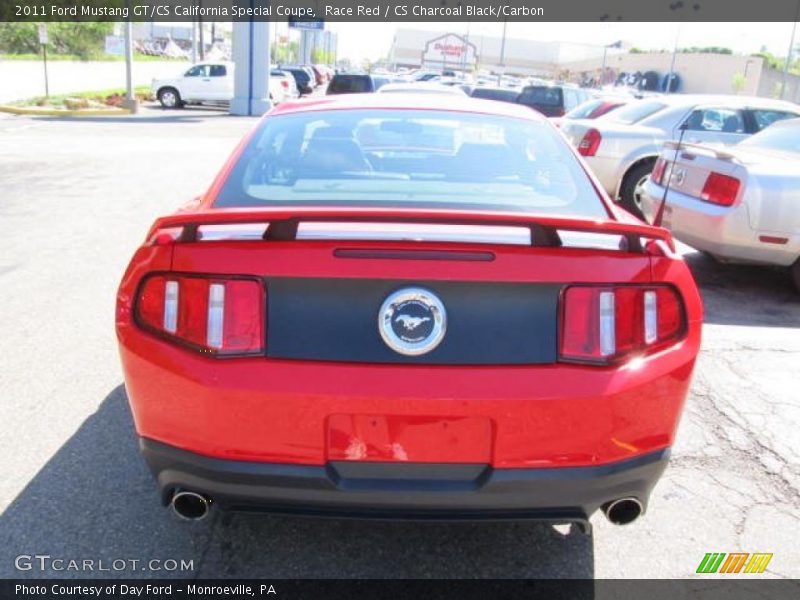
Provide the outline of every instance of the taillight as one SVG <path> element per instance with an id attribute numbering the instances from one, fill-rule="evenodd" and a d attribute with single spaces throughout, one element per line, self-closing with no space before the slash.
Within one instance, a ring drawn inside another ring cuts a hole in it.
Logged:
<path id="1" fill-rule="evenodd" d="M 602 140 L 602 136 L 597 129 L 592 128 L 585 133 L 578 146 L 578 152 L 583 156 L 594 156 Z"/>
<path id="2" fill-rule="evenodd" d="M 281 80 L 281 86 L 288 89 L 289 85 L 288 86 L 288 81 L 284 80 Z"/>
<path id="3" fill-rule="evenodd" d="M 686 326 L 682 301 L 676 290 L 668 286 L 574 286 L 566 288 L 562 296 L 559 356 L 563 361 L 593 362 L 603 364 L 617 362 L 663 348 L 679 340 L 683 334 Z"/>
<path id="4" fill-rule="evenodd" d="M 664 175 L 666 168 L 666 160 L 659 156 L 655 163 L 650 177 L 653 182 L 658 185 L 661 185 Z"/>
<path id="5" fill-rule="evenodd" d="M 265 311 L 263 288 L 261 282 L 251 279 L 177 275 L 155 275 L 147 278 L 140 288 L 136 303 L 135 319 L 141 327 L 168 337 L 202 352 L 214 354 L 253 354 L 263 352 Z"/>
<path id="6" fill-rule="evenodd" d="M 738 194 L 740 186 L 740 181 L 736 178 L 713 172 L 708 176 L 701 193 L 700 198 L 705 201 L 723 206 L 732 206 Z"/>

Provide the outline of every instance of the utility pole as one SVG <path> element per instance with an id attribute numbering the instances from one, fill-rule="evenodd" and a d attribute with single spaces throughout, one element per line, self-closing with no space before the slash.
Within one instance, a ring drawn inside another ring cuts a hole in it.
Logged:
<path id="1" fill-rule="evenodd" d="M 501 72 L 498 76 L 498 86 L 502 85 L 502 78 L 505 72 L 505 50 L 506 40 L 507 24 L 507 20 L 504 19 L 503 24 L 503 30 L 501 42 L 500 58 L 500 62 Z"/>
<path id="2" fill-rule="evenodd" d="M 205 60 L 204 35 L 203 23 L 202 16 L 198 16 L 199 40 L 199 56 L 201 61 Z M 202 0 L 198 0 L 198 8 L 202 8 Z M 199 15 L 202 11 L 198 11 Z"/>
<path id="3" fill-rule="evenodd" d="M 606 65 L 607 52 L 608 46 L 603 46 L 603 54 L 601 70 L 600 76 L 599 87 L 602 88 L 604 84 L 604 80 Z"/>
<path id="4" fill-rule="evenodd" d="M 675 68 L 676 55 L 678 50 L 678 44 L 680 32 L 680 24 L 676 33 L 674 45 L 669 72 L 666 83 L 666 89 L 664 90 L 667 94 L 671 93 L 672 82 L 674 74 Z"/>
<path id="5" fill-rule="evenodd" d="M 794 21 L 793 23 L 791 37 L 783 72 L 780 99 L 784 99 L 786 89 L 788 72 L 793 54 L 797 22 L 800 17 L 800 0 L 798 0 Z"/>
<path id="6" fill-rule="evenodd" d="M 133 88 L 132 68 L 133 58 L 133 47 L 132 43 L 133 35 L 133 24 L 131 20 L 125 21 L 125 51 L 126 73 L 126 96 L 122 106 L 134 113 L 138 112 L 138 103 L 134 95 Z M 132 0 L 127 0 L 129 8 Z"/>
<path id="7" fill-rule="evenodd" d="M 192 64 L 197 63 L 197 39 L 196 22 L 191 22 L 191 56 Z"/>

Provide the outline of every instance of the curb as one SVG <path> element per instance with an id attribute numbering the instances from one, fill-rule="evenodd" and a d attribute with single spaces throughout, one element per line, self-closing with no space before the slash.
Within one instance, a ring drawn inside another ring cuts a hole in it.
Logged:
<path id="1" fill-rule="evenodd" d="M 92 116 L 119 116 L 132 114 L 130 110 L 121 108 L 97 109 L 89 109 L 67 110 L 38 108 L 7 106 L 9 105 L 0 105 L 0 112 L 2 112 L 19 115 L 38 116 L 52 116 L 69 117 Z"/>

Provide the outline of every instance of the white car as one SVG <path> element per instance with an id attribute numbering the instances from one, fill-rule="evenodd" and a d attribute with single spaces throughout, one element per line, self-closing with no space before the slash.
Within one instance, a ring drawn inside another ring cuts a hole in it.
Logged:
<path id="1" fill-rule="evenodd" d="M 644 216 L 650 223 L 654 220 L 663 201 L 662 225 L 672 230 L 676 238 L 723 261 L 791 267 L 795 285 L 800 289 L 800 163 L 800 118 L 777 123 L 734 146 L 722 148 L 690 144 L 667 143 L 656 163 L 649 181 L 645 184 L 642 205 Z"/>
<path id="2" fill-rule="evenodd" d="M 688 95 L 675 94 L 636 101 L 593 120 L 572 120 L 561 123 L 561 130 L 583 157 L 609 195 L 629 211 L 640 217 L 641 196 L 643 188 L 665 141 L 677 139 L 682 126 L 686 127 L 684 142 L 696 143 L 734 144 L 759 131 L 775 121 L 800 116 L 800 106 L 791 103 L 762 98 L 736 96 Z"/>
<path id="3" fill-rule="evenodd" d="M 299 98 L 299 94 L 294 76 L 290 73 L 277 68 L 271 68 L 270 73 L 270 89 L 271 99 L 275 105 L 285 101 Z"/>
<path id="4" fill-rule="evenodd" d="M 459 87 L 455 86 L 449 86 L 436 83 L 422 82 L 413 82 L 409 83 L 391 83 L 384 85 L 377 90 L 377 93 L 383 94 L 388 93 L 434 94 L 458 96 L 463 98 L 468 95 Z"/>
<path id="5" fill-rule="evenodd" d="M 180 76 L 164 79 L 153 79 L 151 87 L 153 93 L 164 108 L 178 108 L 186 104 L 213 104 L 218 105 L 229 104 L 234 94 L 234 62 L 205 62 L 193 65 Z M 277 104 L 291 97 L 292 87 L 289 81 L 284 85 L 281 78 L 270 77 L 269 91 L 271 102 Z"/>

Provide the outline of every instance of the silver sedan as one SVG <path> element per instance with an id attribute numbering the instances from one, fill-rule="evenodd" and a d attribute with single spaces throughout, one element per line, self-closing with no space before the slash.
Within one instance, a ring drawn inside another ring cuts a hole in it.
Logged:
<path id="1" fill-rule="evenodd" d="M 721 148 L 691 144 L 667 143 L 655 165 L 651 177 L 644 186 L 642 209 L 647 220 L 653 222 L 663 202 L 662 225 L 672 230 L 676 238 L 723 261 L 784 266 L 790 268 L 796 287 L 800 288 L 800 118 L 776 123 L 737 145 Z"/>
<path id="2" fill-rule="evenodd" d="M 593 120 L 574 120 L 563 123 L 561 128 L 565 135 L 578 150 L 610 196 L 630 212 L 640 217 L 641 192 L 665 141 L 677 139 L 681 129 L 685 128 L 684 141 L 695 143 L 735 144 L 780 119 L 800 117 L 800 106 L 787 102 L 763 98 L 738 96 L 688 95 L 677 94 L 650 98 L 631 103 L 608 114 Z"/>

